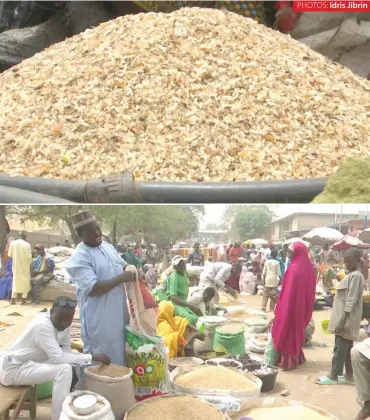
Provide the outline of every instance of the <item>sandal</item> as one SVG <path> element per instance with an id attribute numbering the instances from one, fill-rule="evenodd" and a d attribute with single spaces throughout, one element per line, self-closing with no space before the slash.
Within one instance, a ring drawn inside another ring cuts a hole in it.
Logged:
<path id="1" fill-rule="evenodd" d="M 337 385 L 338 383 L 338 381 L 331 380 L 331 379 L 326 376 L 323 376 L 314 382 L 319 385 Z"/>

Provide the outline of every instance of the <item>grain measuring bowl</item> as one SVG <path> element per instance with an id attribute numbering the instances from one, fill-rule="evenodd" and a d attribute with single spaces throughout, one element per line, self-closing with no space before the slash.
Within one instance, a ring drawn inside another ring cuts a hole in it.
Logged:
<path id="1" fill-rule="evenodd" d="M 182 367 L 188 369 L 194 368 L 204 364 L 204 362 L 201 358 L 191 357 L 179 357 L 177 358 L 173 358 L 169 359 L 169 368 L 170 372 L 177 368 L 178 367 Z"/>
<path id="2" fill-rule="evenodd" d="M 198 202 L 203 204 L 222 203 L 277 203 L 307 203 L 323 192 L 327 182 L 325 178 L 314 179 L 223 183 L 213 182 L 206 183 L 200 182 L 189 182 L 135 181 L 132 174 L 128 173 L 95 179 L 78 180 L 54 179 L 22 176 L 10 177 L 5 174 L 0 174 L 0 203 L 36 203 L 48 204 L 52 202 L 61 204 L 76 203 L 181 203 Z M 31 197 L 37 192 L 38 197 Z"/>
<path id="3" fill-rule="evenodd" d="M 201 359 L 204 361 L 217 358 L 224 358 L 226 355 L 226 353 L 222 352 L 216 352 L 212 350 L 205 350 L 203 351 L 199 351 L 196 353 L 196 357 Z"/>

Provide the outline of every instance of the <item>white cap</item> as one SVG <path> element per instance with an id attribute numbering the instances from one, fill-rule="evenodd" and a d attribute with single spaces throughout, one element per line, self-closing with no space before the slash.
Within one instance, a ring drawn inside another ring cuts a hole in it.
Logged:
<path id="1" fill-rule="evenodd" d="M 173 257 L 172 262 L 172 264 L 175 268 L 181 261 L 187 261 L 187 259 L 183 258 L 181 255 L 177 255 Z"/>

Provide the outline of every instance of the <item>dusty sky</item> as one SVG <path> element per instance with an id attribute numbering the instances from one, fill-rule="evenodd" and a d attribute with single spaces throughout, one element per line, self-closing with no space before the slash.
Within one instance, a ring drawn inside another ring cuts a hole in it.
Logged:
<path id="1" fill-rule="evenodd" d="M 340 213 L 341 205 L 330 204 L 326 205 L 314 204 L 286 204 L 284 205 L 274 205 L 272 207 L 275 212 L 277 217 L 283 217 L 296 212 L 328 213 Z M 216 204 L 214 205 L 205 205 L 206 213 L 202 225 L 202 227 L 209 223 L 220 223 L 224 212 L 227 206 L 222 204 L 220 205 Z M 343 214 L 347 214 L 356 213 L 360 211 L 366 211 L 366 205 L 360 204 L 343 204 Z M 370 203 L 368 208 L 370 212 Z"/>

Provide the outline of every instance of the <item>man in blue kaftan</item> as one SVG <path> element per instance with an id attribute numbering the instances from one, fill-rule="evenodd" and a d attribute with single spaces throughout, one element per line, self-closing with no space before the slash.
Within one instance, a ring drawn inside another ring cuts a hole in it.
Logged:
<path id="1" fill-rule="evenodd" d="M 84 353 L 103 353 L 110 357 L 112 364 L 125 365 L 125 328 L 129 321 L 129 317 L 124 282 L 135 281 L 133 273 L 123 271 L 127 265 L 112 245 L 102 240 L 102 233 L 93 213 L 88 210 L 72 216 L 72 220 L 77 233 L 83 240 L 76 248 L 67 266 L 67 270 L 76 286 L 76 290 L 81 322 L 81 336 L 84 346 Z"/>

